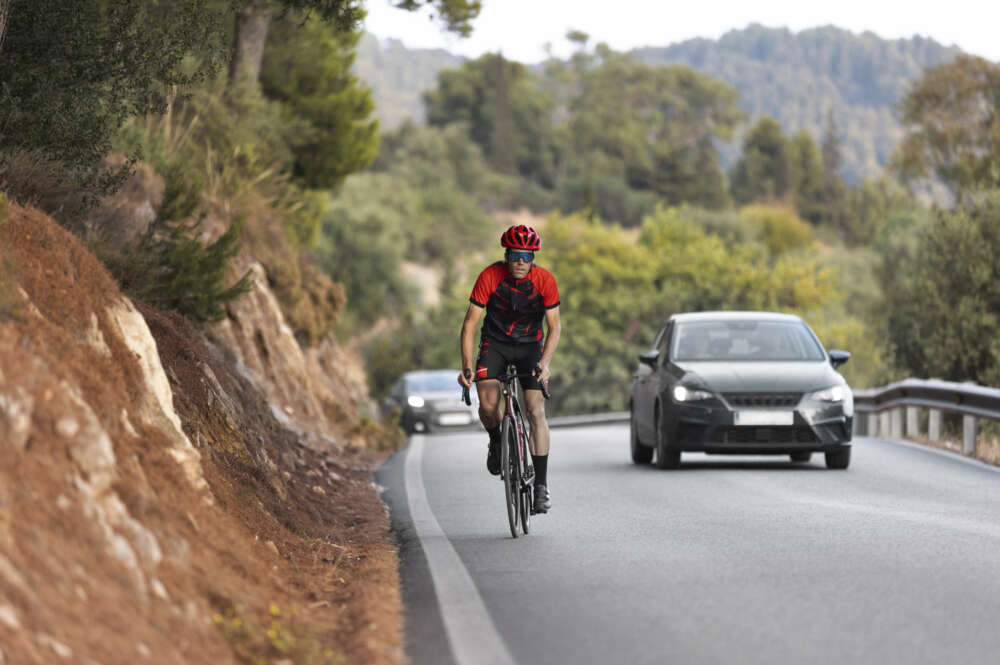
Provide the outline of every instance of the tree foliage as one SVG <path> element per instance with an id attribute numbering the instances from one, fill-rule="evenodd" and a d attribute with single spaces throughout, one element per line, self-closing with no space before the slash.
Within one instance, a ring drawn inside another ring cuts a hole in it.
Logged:
<path id="1" fill-rule="evenodd" d="M 895 161 L 900 174 L 906 178 L 927 178 L 933 175 L 948 185 L 957 198 L 978 189 L 997 188 L 1000 184 L 1000 101 L 1000 66 L 977 56 L 960 55 L 952 62 L 940 65 L 926 72 L 910 90 L 902 104 L 903 119 L 906 135 L 900 145 Z"/>
<path id="2" fill-rule="evenodd" d="M 316 18 L 308 19 L 293 14 L 276 21 L 272 27 L 265 51 L 261 74 L 262 91 L 266 96 L 284 105 L 297 132 L 291 140 L 294 159 L 292 170 L 295 177 L 311 188 L 336 188 L 348 174 L 366 168 L 375 157 L 378 145 L 378 123 L 371 116 L 374 107 L 369 90 L 361 84 L 351 70 L 360 33 L 340 31 Z"/>
<path id="3" fill-rule="evenodd" d="M 960 207 L 954 211 L 938 211 L 932 220 L 919 234 L 911 260 L 895 262 L 895 274 L 888 275 L 887 298 L 890 307 L 889 328 L 894 343 L 897 361 L 913 375 L 956 381 L 970 380 L 987 385 L 1000 385 L 1000 291 L 996 286 L 1000 281 L 1000 263 L 995 259 L 1000 253 L 1000 195 L 994 192 L 980 202 Z"/>
<path id="4" fill-rule="evenodd" d="M 797 175 L 793 149 L 781 130 L 780 125 L 772 118 L 765 116 L 758 120 L 749 131 L 744 140 L 741 158 L 734 167 L 732 175 L 732 189 L 734 198 L 737 202 L 746 203 L 761 200 L 779 200 L 788 199 L 792 194 L 796 185 Z"/>
<path id="5" fill-rule="evenodd" d="M 860 34 L 831 26 L 796 31 L 752 25 L 740 30 L 730 31 L 717 40 L 693 39 L 667 46 L 636 49 L 636 58 L 651 64 L 684 64 L 721 80 L 739 90 L 741 108 L 755 119 L 765 115 L 775 118 L 790 135 L 804 129 L 820 137 L 827 114 L 833 110 L 841 127 L 842 175 L 850 185 L 869 177 L 878 177 L 890 158 L 897 141 L 899 122 L 894 108 L 912 82 L 926 69 L 951 60 L 960 52 L 922 36 L 904 40 L 884 40 L 869 32 Z"/>
<path id="6" fill-rule="evenodd" d="M 599 64 L 581 73 L 578 94 L 570 97 L 569 109 L 567 159 L 581 173 L 587 173 L 589 160 L 598 154 L 622 164 L 626 184 L 632 189 L 651 192 L 664 202 L 673 205 L 686 202 L 711 207 L 722 207 L 728 199 L 713 140 L 717 138 L 728 138 L 742 117 L 738 110 L 736 92 L 727 85 L 686 67 L 653 67 L 640 63 L 629 56 L 599 49 Z"/>
<path id="7" fill-rule="evenodd" d="M 635 226 L 658 199 L 675 205 L 686 202 L 713 208 L 725 207 L 729 199 L 714 140 L 729 137 L 742 116 L 736 106 L 736 94 L 730 87 L 685 67 L 651 67 L 599 44 L 593 53 L 582 49 L 568 64 L 550 63 L 543 77 L 498 55 L 486 55 L 455 70 L 439 73 L 438 88 L 425 94 L 429 122 L 435 126 L 463 125 L 493 167 L 503 173 L 518 174 L 553 193 L 564 211 L 587 209 L 594 215 Z"/>
<path id="8" fill-rule="evenodd" d="M 518 173 L 527 178 L 552 185 L 554 174 L 555 148 L 551 124 L 552 102 L 541 86 L 538 77 L 521 64 L 507 60 L 500 54 L 487 54 L 454 70 L 439 73 L 437 89 L 427 91 L 424 95 L 428 123 L 434 126 L 444 126 L 455 123 L 465 123 L 470 138 L 478 145 L 493 167 L 503 173 Z"/>
<path id="9" fill-rule="evenodd" d="M 211 8 L 209 0 L 183 0 L 166 4 L 140 0 L 64 2 L 60 0 L 16 0 L 12 3 L 5 41 L 0 56 L 0 148 L 41 149 L 59 160 L 85 169 L 95 166 L 110 148 L 112 136 L 129 116 L 164 110 L 171 86 L 188 84 L 203 77 L 222 62 L 222 15 Z M 192 52 L 202 56 L 193 71 L 184 68 L 184 57 Z"/>

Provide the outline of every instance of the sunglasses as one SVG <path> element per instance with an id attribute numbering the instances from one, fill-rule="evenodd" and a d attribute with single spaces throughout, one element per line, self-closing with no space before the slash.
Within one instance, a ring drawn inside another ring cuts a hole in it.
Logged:
<path id="1" fill-rule="evenodd" d="M 509 262 L 515 262 L 520 261 L 524 263 L 531 263 L 534 258 L 534 252 L 526 251 L 506 251 L 506 260 Z"/>

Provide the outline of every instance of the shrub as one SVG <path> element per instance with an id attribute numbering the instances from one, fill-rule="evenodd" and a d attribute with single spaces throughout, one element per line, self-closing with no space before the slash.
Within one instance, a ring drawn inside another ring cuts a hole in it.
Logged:
<path id="1" fill-rule="evenodd" d="M 217 321 L 225 316 L 225 306 L 251 289 L 251 275 L 249 271 L 230 286 L 225 286 L 226 272 L 230 261 L 239 250 L 238 241 L 243 225 L 239 220 L 215 241 L 205 244 L 198 237 L 201 227 L 200 222 L 190 223 L 169 221 L 160 219 L 150 226 L 135 243 L 126 246 L 113 255 L 104 257 L 105 263 L 126 294 L 160 308 L 175 310 L 195 322 Z"/>

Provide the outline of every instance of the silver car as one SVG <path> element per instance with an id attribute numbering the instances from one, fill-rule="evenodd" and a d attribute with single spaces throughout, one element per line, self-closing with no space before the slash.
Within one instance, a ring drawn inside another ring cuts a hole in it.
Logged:
<path id="1" fill-rule="evenodd" d="M 383 402 L 383 410 L 386 415 L 398 409 L 400 416 L 400 424 L 407 433 L 437 431 L 470 427 L 478 425 L 478 403 L 475 391 L 471 391 L 472 405 L 468 406 L 461 400 L 461 389 L 456 379 L 460 370 L 445 369 L 441 370 L 425 370 L 408 372 L 398 379 Z"/>

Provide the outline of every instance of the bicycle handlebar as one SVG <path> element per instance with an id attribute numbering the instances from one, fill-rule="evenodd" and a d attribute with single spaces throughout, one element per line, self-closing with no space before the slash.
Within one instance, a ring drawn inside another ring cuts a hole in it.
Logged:
<path id="1" fill-rule="evenodd" d="M 526 373 L 503 374 L 493 377 L 487 377 L 472 379 L 473 383 L 486 380 L 497 380 L 504 382 L 518 378 L 535 378 L 535 373 Z M 544 399 L 548 400 L 551 396 L 548 385 L 548 380 L 539 381 Z M 471 406 L 470 391 L 469 386 L 464 386 L 462 390 L 462 398 L 466 405 Z M 471 376 L 471 372 L 467 369 L 464 369 L 463 374 L 468 380 Z"/>

